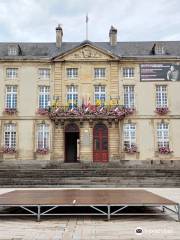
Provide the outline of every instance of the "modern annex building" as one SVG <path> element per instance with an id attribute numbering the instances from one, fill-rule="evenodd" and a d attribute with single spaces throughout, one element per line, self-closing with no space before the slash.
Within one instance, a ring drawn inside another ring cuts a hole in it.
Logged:
<path id="1" fill-rule="evenodd" d="M 56 29 L 56 43 L 0 43 L 0 143 L 1 147 L 0 154 L 0 159 L 47 160 L 55 160 L 65 162 L 108 162 L 123 160 L 180 160 L 180 154 L 180 42 L 117 42 L 117 30 L 111 26 L 109 34 L 109 42 L 92 42 L 88 41 L 78 42 L 63 42 L 63 30 L 59 25 Z"/>

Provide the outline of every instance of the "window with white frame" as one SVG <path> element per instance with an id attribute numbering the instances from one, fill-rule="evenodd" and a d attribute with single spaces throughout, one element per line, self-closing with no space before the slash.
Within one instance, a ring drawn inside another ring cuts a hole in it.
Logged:
<path id="1" fill-rule="evenodd" d="M 69 85 L 71 86 L 67 86 L 67 102 L 70 107 L 73 107 L 78 105 L 78 90 L 77 86 L 73 85 Z"/>
<path id="2" fill-rule="evenodd" d="M 124 124 L 123 133 L 124 131 L 124 147 L 127 148 L 125 147 L 129 148 L 134 147 L 132 146 L 136 145 L 136 125 L 134 124 L 128 123 L 130 124 Z"/>
<path id="3" fill-rule="evenodd" d="M 157 126 L 157 138 L 158 148 L 165 147 L 169 147 L 169 124 L 167 123 L 158 123 Z"/>
<path id="4" fill-rule="evenodd" d="M 157 85 L 156 88 L 156 107 L 158 108 L 162 107 L 166 107 L 168 106 L 167 95 L 167 86 L 165 85 Z"/>
<path id="5" fill-rule="evenodd" d="M 126 78 L 133 78 L 134 76 L 134 68 L 130 68 L 127 67 L 123 68 L 123 77 Z"/>
<path id="6" fill-rule="evenodd" d="M 160 45 L 156 45 L 155 48 L 155 54 L 159 55 L 163 55 L 165 52 L 164 46 Z"/>
<path id="7" fill-rule="evenodd" d="M 17 47 L 13 46 L 11 47 L 9 47 L 8 50 L 8 55 L 11 56 L 16 56 L 18 52 L 18 51 Z"/>
<path id="8" fill-rule="evenodd" d="M 78 76 L 78 68 L 68 68 L 66 69 L 67 73 L 67 78 L 70 79 L 76 79 Z"/>
<path id="9" fill-rule="evenodd" d="M 12 124 L 5 124 L 4 127 L 4 147 L 7 148 L 11 148 L 15 149 L 16 147 L 16 125 L 11 123 Z"/>
<path id="10" fill-rule="evenodd" d="M 37 129 L 37 149 L 49 149 L 49 125 L 45 124 L 38 124 Z"/>
<path id="11" fill-rule="evenodd" d="M 50 79 L 50 69 L 46 68 L 40 68 L 39 71 L 39 75 L 40 79 L 46 79 L 44 80 L 49 79 Z"/>
<path id="12" fill-rule="evenodd" d="M 6 71 L 6 78 L 10 79 L 14 79 L 17 78 L 18 74 L 18 69 L 16 68 L 7 68 Z"/>
<path id="13" fill-rule="evenodd" d="M 133 85 L 127 85 L 125 86 L 124 87 L 124 104 L 125 108 L 134 108 L 135 104 L 135 100 L 134 87 Z"/>
<path id="14" fill-rule="evenodd" d="M 9 85 L 7 86 L 6 87 L 6 104 L 5 108 L 10 109 L 16 109 L 17 107 L 17 86 L 13 85 Z"/>
<path id="15" fill-rule="evenodd" d="M 95 104 L 98 99 L 99 101 L 100 99 L 101 103 L 105 103 L 106 97 L 106 92 L 105 85 L 96 85 L 94 88 L 94 98 Z"/>
<path id="16" fill-rule="evenodd" d="M 105 68 L 95 68 L 94 71 L 94 78 L 98 79 L 105 78 Z"/>
<path id="17" fill-rule="evenodd" d="M 39 109 L 47 109 L 49 104 L 50 98 L 50 87 L 48 86 L 39 86 Z"/>

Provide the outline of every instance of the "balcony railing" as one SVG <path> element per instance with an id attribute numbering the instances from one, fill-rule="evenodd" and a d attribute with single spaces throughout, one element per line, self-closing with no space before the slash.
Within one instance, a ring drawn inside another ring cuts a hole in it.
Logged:
<path id="1" fill-rule="evenodd" d="M 126 116 L 131 114 L 136 110 L 133 108 L 124 108 L 126 107 L 120 105 L 112 106 L 107 105 L 103 106 L 99 106 L 91 105 L 90 106 L 78 107 L 73 107 L 63 106 L 56 108 L 51 107 L 50 109 L 49 116 L 51 120 L 56 120 L 72 118 L 75 119 L 122 119 Z"/>

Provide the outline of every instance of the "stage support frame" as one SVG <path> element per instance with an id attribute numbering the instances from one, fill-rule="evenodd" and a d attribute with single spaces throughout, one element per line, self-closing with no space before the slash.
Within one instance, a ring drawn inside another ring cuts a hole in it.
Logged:
<path id="1" fill-rule="evenodd" d="M 170 213 L 176 216 L 178 222 L 180 222 L 180 204 L 170 205 L 146 204 L 142 204 L 114 205 L 85 205 L 79 204 L 81 205 L 72 204 L 74 205 L 0 205 L 0 216 L 35 216 L 38 222 L 40 222 L 43 216 L 94 216 L 105 216 L 108 221 L 110 221 L 112 216 L 129 215 L 147 215 L 145 216 L 152 215 L 170 215 Z M 54 210 L 58 208 L 62 210 L 66 207 L 85 207 L 95 211 L 94 212 L 80 213 L 82 212 L 72 213 L 63 213 L 51 212 Z M 123 212 L 123 210 L 128 208 L 131 207 L 149 207 L 158 208 L 159 212 L 150 212 L 146 213 L 146 212 L 135 213 Z M 21 212 L 17 213 L 8 213 L 9 208 L 21 209 L 24 210 L 24 213 Z M 112 207 L 116 207 L 116 210 L 111 211 Z M 44 207 L 47 210 L 43 210 Z M 162 211 L 159 210 L 162 209 Z"/>

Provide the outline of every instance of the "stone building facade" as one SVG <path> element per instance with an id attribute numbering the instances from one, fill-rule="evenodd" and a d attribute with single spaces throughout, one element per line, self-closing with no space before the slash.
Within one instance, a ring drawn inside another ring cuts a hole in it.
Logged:
<path id="1" fill-rule="evenodd" d="M 84 41 L 80 43 L 63 42 L 63 30 L 59 25 L 56 29 L 56 43 L 0 43 L 0 137 L 1 148 L 0 155 L 1 159 L 37 160 L 53 160 L 63 162 L 107 162 L 123 160 L 180 160 L 180 95 L 180 42 L 117 42 L 117 30 L 111 26 L 109 34 L 110 42 L 96 42 Z"/>

